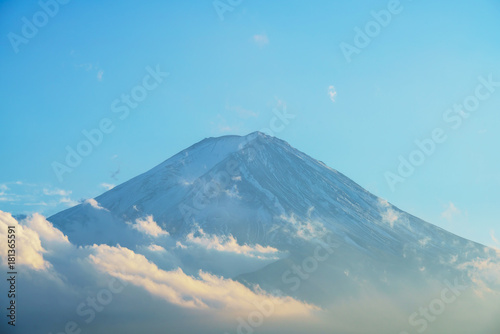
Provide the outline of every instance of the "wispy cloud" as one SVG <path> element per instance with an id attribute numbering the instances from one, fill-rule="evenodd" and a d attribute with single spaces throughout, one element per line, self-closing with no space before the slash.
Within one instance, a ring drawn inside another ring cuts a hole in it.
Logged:
<path id="1" fill-rule="evenodd" d="M 387 200 L 379 198 L 379 205 L 381 209 L 381 217 L 383 222 L 390 225 L 391 228 L 393 228 L 395 223 L 400 219 L 400 216 L 387 201 Z"/>
<path id="2" fill-rule="evenodd" d="M 258 117 L 259 114 L 249 109 L 244 108 L 240 106 L 234 106 L 226 105 L 226 109 L 230 111 L 236 112 L 240 118 L 244 118 L 245 119 Z"/>
<path id="3" fill-rule="evenodd" d="M 73 192 L 60 189 L 50 189 L 44 188 L 43 191 L 44 194 L 50 196 L 67 196 L 71 195 L 71 193 Z"/>
<path id="4" fill-rule="evenodd" d="M 165 248 L 161 246 L 154 244 L 152 244 L 148 246 L 148 250 L 149 250 L 153 252 L 166 252 Z"/>
<path id="5" fill-rule="evenodd" d="M 216 122 L 212 122 L 210 123 L 216 127 L 215 131 L 219 133 L 221 133 L 236 132 L 239 128 L 240 127 L 233 125 L 229 125 L 227 121 L 221 114 L 217 114 L 217 120 Z"/>
<path id="6" fill-rule="evenodd" d="M 500 245 L 500 243 L 497 238 L 495 234 L 495 232 L 492 228 L 490 231 L 490 235 L 492 240 L 495 244 Z"/>
<path id="7" fill-rule="evenodd" d="M 450 202 L 449 202 L 445 209 L 441 214 L 442 217 L 450 222 L 456 217 L 461 214 L 461 210 L 460 210 L 456 207 L 454 203 Z"/>
<path id="8" fill-rule="evenodd" d="M 293 213 L 288 216 L 283 214 L 280 217 L 281 220 L 287 223 L 284 230 L 288 230 L 290 227 L 296 237 L 306 240 L 319 239 L 325 235 L 327 230 L 321 222 L 316 221 L 311 218 L 312 212 L 314 211 L 314 207 L 310 207 L 308 211 L 308 215 L 307 219 L 301 219 Z"/>
<path id="9" fill-rule="evenodd" d="M 101 183 L 100 186 L 105 189 L 108 190 L 110 190 L 114 188 L 115 186 L 114 184 L 106 183 Z"/>
<path id="10" fill-rule="evenodd" d="M 331 84 L 328 88 L 328 95 L 331 101 L 334 102 L 335 102 L 335 99 L 337 95 L 337 92 L 334 86 L 332 85 Z"/>
<path id="11" fill-rule="evenodd" d="M 57 188 L 49 187 L 42 185 L 17 181 L 0 184 L 0 202 L 4 202 L 16 207 L 17 210 L 26 211 L 31 211 L 31 207 L 38 207 L 38 211 L 44 207 L 48 209 L 62 205 L 66 207 L 78 204 L 78 202 L 71 199 L 72 191 Z"/>
<path id="12" fill-rule="evenodd" d="M 64 204 L 71 207 L 79 204 L 79 202 L 71 199 L 72 198 L 67 197 L 64 197 L 59 200 L 59 204 Z"/>
<path id="13" fill-rule="evenodd" d="M 99 70 L 97 73 L 97 79 L 98 81 L 102 81 L 103 75 L 104 74 L 103 70 Z"/>
<path id="14" fill-rule="evenodd" d="M 260 47 L 262 47 L 268 44 L 269 44 L 269 40 L 267 35 L 265 34 L 257 34 L 253 36 L 253 41 Z"/>

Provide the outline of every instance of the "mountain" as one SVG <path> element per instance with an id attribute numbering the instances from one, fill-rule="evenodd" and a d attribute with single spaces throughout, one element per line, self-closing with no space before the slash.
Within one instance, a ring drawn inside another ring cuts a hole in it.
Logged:
<path id="1" fill-rule="evenodd" d="M 53 224 L 67 235 L 72 243 L 89 246 L 95 243 L 119 244 L 139 252 L 153 242 L 169 250 L 169 259 L 156 263 L 169 270 L 180 266 L 187 273 L 196 274 L 199 269 L 233 278 L 249 286 L 258 285 L 266 291 L 288 295 L 324 307 L 329 307 L 367 294 L 381 300 L 390 299 L 393 307 L 407 309 L 410 315 L 415 305 L 421 305 L 440 292 L 444 284 L 470 286 L 474 280 L 464 268 L 475 260 L 488 258 L 493 250 L 457 236 L 407 213 L 367 191 L 341 173 L 297 150 L 284 141 L 255 131 L 247 136 L 228 136 L 206 139 L 182 151 L 150 170 L 90 200 L 48 218 Z M 152 226 L 153 221 L 168 238 L 159 239 L 149 234 L 139 233 L 140 226 Z M 229 254 L 234 253 L 251 255 L 248 261 Z"/>

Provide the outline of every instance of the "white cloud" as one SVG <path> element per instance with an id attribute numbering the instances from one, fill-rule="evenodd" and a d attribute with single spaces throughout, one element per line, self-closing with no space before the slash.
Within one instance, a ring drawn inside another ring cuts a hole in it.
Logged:
<path id="1" fill-rule="evenodd" d="M 46 220 L 41 214 L 35 213 L 30 217 L 25 220 L 26 226 L 35 231 L 43 242 L 52 242 L 62 244 L 70 244 L 67 236 L 63 234 L 60 230 L 54 227 L 53 224 Z"/>
<path id="2" fill-rule="evenodd" d="M 495 257 L 485 258 L 479 258 L 469 262 L 462 264 L 457 268 L 462 269 L 466 269 L 469 277 L 474 284 L 475 293 L 481 296 L 495 294 L 500 294 L 500 257 Z"/>
<path id="3" fill-rule="evenodd" d="M 379 198 L 379 205 L 382 209 L 381 213 L 382 221 L 387 224 L 389 224 L 391 228 L 393 228 L 395 223 L 400 219 L 400 216 L 385 199 Z"/>
<path id="4" fill-rule="evenodd" d="M 432 240 L 428 237 L 426 237 L 424 238 L 419 240 L 418 243 L 421 244 L 419 245 L 423 247 L 427 246 L 427 244 Z"/>
<path id="5" fill-rule="evenodd" d="M 210 310 L 233 314 L 245 314 L 256 309 L 258 305 L 265 305 L 273 311 L 273 316 L 307 316 L 319 308 L 313 305 L 303 303 L 290 297 L 280 297 L 272 296 L 257 288 L 252 290 L 238 282 L 201 271 L 200 270 L 197 278 L 186 274 L 180 268 L 170 271 L 161 270 L 155 264 L 150 262 L 143 255 L 137 254 L 131 250 L 123 247 L 113 247 L 105 245 L 93 246 L 94 253 L 89 256 L 90 262 L 98 269 L 122 280 L 143 288 L 153 295 L 185 308 Z"/>
<path id="6" fill-rule="evenodd" d="M 334 86 L 332 85 L 331 84 L 328 88 L 328 95 L 331 101 L 334 102 L 335 102 L 335 97 L 336 99 L 337 92 Z"/>
<path id="7" fill-rule="evenodd" d="M 27 226 L 22 226 L 17 220 L 13 218 L 11 214 L 6 212 L 0 211 L 0 236 L 2 243 L 6 248 L 7 243 L 3 241 L 8 240 L 8 227 L 13 225 L 15 232 L 16 258 L 16 264 L 23 265 L 35 270 L 47 270 L 51 264 L 44 260 L 43 255 L 46 251 L 42 246 L 41 241 L 36 231 Z M 0 257 L 2 260 L 3 264 L 7 265 L 8 255 L 6 249 L 0 253 Z M 45 230 L 42 227 L 41 230 Z"/>
<path id="8" fill-rule="evenodd" d="M 493 229 L 490 231 L 490 235 L 492 240 L 495 244 L 499 244 L 500 246 L 500 243 L 496 237 L 495 232 Z"/>
<path id="9" fill-rule="evenodd" d="M 64 197 L 59 200 L 60 205 L 61 204 L 65 204 L 70 207 L 80 204 L 76 201 L 71 199 L 72 198 L 66 197 Z"/>
<path id="10" fill-rule="evenodd" d="M 84 201 L 84 204 L 87 204 L 95 208 L 96 209 L 103 210 L 107 210 L 101 206 L 100 205 L 95 199 L 91 198 Z"/>
<path id="11" fill-rule="evenodd" d="M 103 70 L 99 70 L 97 73 L 97 79 L 98 81 L 102 81 L 103 73 L 104 73 Z"/>
<path id="12" fill-rule="evenodd" d="M 180 241 L 177 241 L 176 244 L 176 248 L 185 249 L 187 249 L 187 246 L 183 245 Z"/>
<path id="13" fill-rule="evenodd" d="M 102 183 L 99 185 L 109 191 L 110 190 L 114 188 L 115 186 L 114 184 L 106 183 Z"/>
<path id="14" fill-rule="evenodd" d="M 145 234 L 155 237 L 157 237 L 161 235 L 168 235 L 170 234 L 166 231 L 165 231 L 159 226 L 157 224 L 153 219 L 153 215 L 149 215 L 144 219 L 140 218 L 136 219 L 135 223 L 131 225 L 133 226 L 131 227 Z"/>
<path id="15" fill-rule="evenodd" d="M 445 207 L 445 209 L 441 214 L 442 217 L 447 220 L 451 222 L 455 217 L 461 214 L 461 212 L 452 202 L 448 202 L 450 203 Z"/>
<path id="16" fill-rule="evenodd" d="M 239 194 L 238 188 L 237 185 L 234 185 L 229 189 L 224 190 L 225 193 L 228 197 L 240 199 L 242 198 Z"/>
<path id="17" fill-rule="evenodd" d="M 62 189 L 47 187 L 37 184 L 26 183 L 19 181 L 9 182 L 0 186 L 0 202 L 16 202 L 9 204 L 17 205 L 19 209 L 23 210 L 22 206 L 37 206 L 39 211 L 44 209 L 41 207 L 56 207 L 63 205 L 67 207 L 79 204 L 78 202 L 71 199 L 70 196 L 72 192 L 71 191 Z M 8 193 L 4 192 L 7 190 L 11 191 Z"/>
<path id="18" fill-rule="evenodd" d="M 55 189 L 49 190 L 51 189 L 44 188 L 43 191 L 44 194 L 50 196 L 59 196 L 66 197 L 70 195 L 73 192 L 60 189 Z"/>
<path id="19" fill-rule="evenodd" d="M 253 36 L 253 38 L 254 42 L 260 47 L 262 47 L 268 44 L 269 44 L 269 40 L 266 34 L 257 34 Z"/>
<path id="20" fill-rule="evenodd" d="M 308 210 L 308 218 L 304 221 L 300 220 L 293 212 L 290 216 L 282 215 L 279 217 L 289 225 L 294 231 L 296 236 L 303 239 L 307 240 L 318 239 L 322 238 L 326 234 L 326 229 L 322 223 L 311 220 L 311 214 L 314 209 L 313 207 Z"/>
<path id="21" fill-rule="evenodd" d="M 152 251 L 153 252 L 166 252 L 166 249 L 164 247 L 154 244 L 152 244 L 148 246 L 148 250 Z"/>
<path id="22" fill-rule="evenodd" d="M 223 236 L 211 235 L 204 232 L 202 228 L 198 227 L 198 231 L 189 233 L 186 237 L 186 242 L 200 246 L 206 249 L 238 254 L 242 254 L 249 257 L 253 257 L 261 259 L 268 259 L 270 256 L 274 258 L 279 251 L 275 248 L 268 246 L 265 247 L 259 244 L 253 245 L 253 246 L 245 244 L 243 245 L 239 245 L 235 237 L 231 235 L 227 236 Z"/>

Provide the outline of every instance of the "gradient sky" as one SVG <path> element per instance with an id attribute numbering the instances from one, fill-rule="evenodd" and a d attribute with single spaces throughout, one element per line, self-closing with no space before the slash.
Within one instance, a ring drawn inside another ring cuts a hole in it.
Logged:
<path id="1" fill-rule="evenodd" d="M 500 2 L 492 0 L 442 2 L 401 0 L 398 13 L 348 62 L 341 51 L 341 42 L 353 45 L 357 27 L 363 30 L 373 19 L 371 11 L 388 10 L 388 1 L 349 2 L 345 1 L 286 2 L 244 1 L 219 16 L 212 1 L 122 1 L 118 2 L 74 1 L 59 6 L 58 12 L 40 25 L 36 34 L 13 48 L 12 33 L 22 37 L 23 18 L 43 20 L 38 1 L 5 1 L 0 1 L 0 92 L 0 209 L 14 213 L 39 212 L 50 215 L 136 176 L 203 138 L 231 134 L 244 135 L 269 126 L 275 108 L 285 108 L 296 117 L 277 135 L 293 146 L 343 173 L 370 191 L 406 211 L 464 237 L 493 246 L 495 228 L 499 235 L 500 197 L 500 130 L 500 86 L 456 130 L 443 120 L 444 111 L 475 93 L 479 75 L 500 81 Z M 396 172 L 400 155 L 407 158 L 416 147 L 413 141 L 428 138 L 435 128 L 443 128 L 447 137 L 414 173 L 392 191 L 385 179 L 386 171 Z M 67 146 L 75 148 L 84 137 L 81 131 L 97 128 L 104 117 L 112 120 L 114 128 L 81 164 L 59 181 L 51 166 L 54 161 L 64 162 Z M 111 108 L 112 103 L 141 83 L 148 69 L 157 67 L 170 74 L 123 120 Z"/>

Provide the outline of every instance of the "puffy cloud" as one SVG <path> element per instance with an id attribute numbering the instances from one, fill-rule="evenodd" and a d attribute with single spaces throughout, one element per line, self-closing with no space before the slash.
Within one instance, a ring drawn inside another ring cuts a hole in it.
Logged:
<path id="1" fill-rule="evenodd" d="M 185 274 L 180 268 L 172 271 L 161 270 L 153 263 L 149 262 L 147 258 L 124 247 L 113 247 L 105 245 L 93 245 L 94 253 L 89 256 L 89 260 L 98 269 L 122 280 L 143 288 L 153 295 L 162 298 L 167 301 L 185 308 L 219 311 L 225 314 L 229 313 L 240 314 L 255 310 L 256 306 L 265 304 L 267 308 L 272 308 L 274 316 L 294 316 L 307 315 L 318 309 L 316 306 L 300 302 L 290 297 L 279 297 L 270 295 L 259 289 L 252 290 L 238 282 L 201 271 L 196 277 Z"/>
<path id="2" fill-rule="evenodd" d="M 164 247 L 154 244 L 152 244 L 148 246 L 147 249 L 153 252 L 164 252 L 166 251 Z"/>
<path id="3" fill-rule="evenodd" d="M 187 249 L 187 246 L 186 246 L 179 241 L 177 241 L 176 244 L 176 248 L 185 249 Z"/>
<path id="4" fill-rule="evenodd" d="M 35 213 L 30 217 L 25 220 L 26 226 L 37 233 L 40 239 L 44 242 L 51 243 L 70 244 L 67 236 L 63 234 L 60 230 L 54 227 L 53 224 L 46 220 L 41 214 Z"/>
<path id="5" fill-rule="evenodd" d="M 84 201 L 84 204 L 88 204 L 89 205 L 96 209 L 103 210 L 107 210 L 101 206 L 95 199 L 91 198 Z"/>
<path id="6" fill-rule="evenodd" d="M 27 226 L 22 226 L 17 220 L 13 218 L 11 214 L 6 212 L 0 211 L 0 237 L 2 241 L 7 240 L 9 227 L 13 227 L 15 231 L 15 246 L 16 264 L 23 265 L 35 270 L 44 270 L 49 268 L 51 264 L 44 260 L 43 255 L 46 251 L 42 246 L 41 241 L 36 231 Z M 8 259 L 6 251 L 2 251 L 0 254 L 3 264 L 7 265 Z M 47 232 L 44 228 L 41 228 L 42 231 Z M 46 234 L 50 236 L 50 232 Z"/>
<path id="7" fill-rule="evenodd" d="M 145 219 L 141 218 L 136 219 L 135 223 L 131 225 L 133 226 L 131 227 L 143 233 L 151 236 L 156 237 L 163 235 L 169 235 L 169 233 L 161 228 L 153 219 L 153 215 L 148 215 Z"/>
<path id="8" fill-rule="evenodd" d="M 231 235 L 227 236 L 223 236 L 211 235 L 204 232 L 203 229 L 198 227 L 198 231 L 189 233 L 186 237 L 186 242 L 200 246 L 206 249 L 211 249 L 222 252 L 226 252 L 245 255 L 251 257 L 262 258 L 269 258 L 269 255 L 277 254 L 279 251 L 275 248 L 268 246 L 265 247 L 259 244 L 253 246 L 245 244 L 243 245 L 239 245 L 235 237 Z M 270 258 L 276 258 L 278 257 L 272 256 Z"/>
<path id="9" fill-rule="evenodd" d="M 453 218 L 461 214 L 461 212 L 452 202 L 448 202 L 450 203 L 445 207 L 445 209 L 441 214 L 441 216 L 445 219 L 449 221 L 452 221 Z"/>

